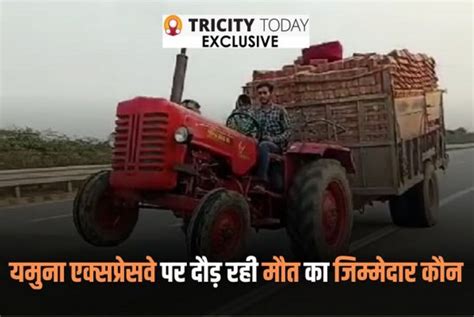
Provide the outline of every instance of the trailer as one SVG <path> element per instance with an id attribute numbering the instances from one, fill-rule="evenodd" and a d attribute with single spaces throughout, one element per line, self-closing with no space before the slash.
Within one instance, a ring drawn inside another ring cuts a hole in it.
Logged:
<path id="1" fill-rule="evenodd" d="M 375 201 L 389 201 L 392 218 L 395 224 L 411 226 L 430 226 L 435 224 L 439 201 L 436 171 L 448 167 L 448 156 L 446 151 L 443 97 L 445 91 L 430 83 L 422 83 L 414 87 L 422 89 L 399 89 L 401 80 L 393 66 L 394 59 L 372 54 L 358 56 L 334 62 L 320 61 L 310 65 L 286 65 L 279 71 L 254 71 L 254 80 L 243 87 L 243 91 L 256 100 L 255 89 L 259 82 L 267 81 L 276 86 L 276 102 L 285 106 L 291 119 L 293 131 L 292 135 L 293 141 L 334 143 L 350 148 L 356 172 L 348 175 L 352 191 L 354 208 L 363 211 L 365 206 Z M 428 58 L 406 52 L 393 52 L 406 58 L 417 56 L 420 68 L 427 72 L 427 63 L 421 63 Z M 405 73 L 406 78 L 412 76 Z"/>

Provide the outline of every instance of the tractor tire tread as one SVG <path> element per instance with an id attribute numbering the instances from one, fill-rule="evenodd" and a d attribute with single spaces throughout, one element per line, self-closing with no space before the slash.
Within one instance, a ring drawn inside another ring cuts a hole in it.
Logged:
<path id="1" fill-rule="evenodd" d="M 290 238 L 292 250 L 296 257 L 307 260 L 326 259 L 333 258 L 336 254 L 348 251 L 349 242 L 352 225 L 352 199 L 349 184 L 346 175 L 345 170 L 341 165 L 339 161 L 331 159 L 320 159 L 305 166 L 298 172 L 289 191 L 289 195 L 288 210 L 286 215 L 287 223 L 287 232 Z M 344 240 L 337 249 L 333 250 L 327 245 L 326 247 L 322 231 L 317 229 L 319 225 L 315 221 L 317 217 L 313 206 L 320 206 L 322 202 L 322 194 L 329 180 L 335 178 L 342 184 L 346 194 L 348 214 L 348 219 Z"/>

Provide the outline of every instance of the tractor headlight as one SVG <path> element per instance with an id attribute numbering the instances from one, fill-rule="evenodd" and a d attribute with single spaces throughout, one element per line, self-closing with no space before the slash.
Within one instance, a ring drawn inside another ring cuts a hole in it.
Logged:
<path id="1" fill-rule="evenodd" d="M 189 130 L 185 127 L 179 127 L 175 132 L 174 134 L 174 138 L 177 143 L 185 143 L 189 140 L 190 136 Z"/>

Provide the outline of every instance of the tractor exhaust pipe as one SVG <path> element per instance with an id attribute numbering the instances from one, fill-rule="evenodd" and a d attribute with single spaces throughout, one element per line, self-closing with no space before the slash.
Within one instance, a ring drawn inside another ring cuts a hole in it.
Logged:
<path id="1" fill-rule="evenodd" d="M 176 61 L 174 73 L 171 93 L 170 100 L 175 103 L 180 103 L 182 99 L 183 94 L 185 77 L 186 73 L 187 63 L 188 58 L 186 54 L 186 48 L 181 48 L 180 53 L 176 55 Z"/>

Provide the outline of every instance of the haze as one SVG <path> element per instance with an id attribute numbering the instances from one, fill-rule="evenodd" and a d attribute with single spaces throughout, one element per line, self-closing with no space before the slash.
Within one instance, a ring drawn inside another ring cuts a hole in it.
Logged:
<path id="1" fill-rule="evenodd" d="M 308 14 L 310 18 L 311 43 L 338 40 L 343 44 L 345 57 L 355 52 L 376 52 L 385 53 L 395 48 L 406 48 L 414 52 L 424 52 L 436 58 L 440 85 L 448 90 L 445 100 L 446 119 L 448 128 L 464 127 L 473 130 L 473 29 L 472 25 L 473 5 L 471 1 L 420 2 L 390 1 L 365 2 L 273 1 L 150 1 L 89 1 L 77 2 L 1 1 L 1 81 L 0 128 L 28 126 L 37 129 L 50 129 L 73 136 L 106 137 L 113 129 L 115 107 L 118 101 L 141 95 L 169 97 L 176 50 L 161 48 L 161 15 L 167 14 Z M 222 121 L 232 109 L 243 84 L 250 80 L 253 69 L 274 69 L 291 62 L 301 51 L 297 49 L 263 50 L 188 50 L 189 60 L 184 97 L 199 100 L 205 115 Z"/>

